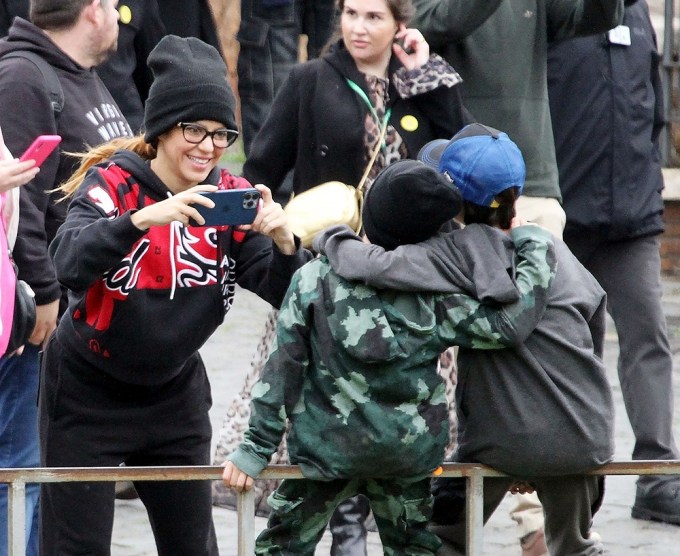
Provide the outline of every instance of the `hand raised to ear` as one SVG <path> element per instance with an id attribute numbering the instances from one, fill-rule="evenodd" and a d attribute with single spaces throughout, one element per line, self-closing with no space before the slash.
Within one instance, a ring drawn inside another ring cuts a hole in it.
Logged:
<path id="1" fill-rule="evenodd" d="M 410 70 L 423 66 L 428 61 L 430 54 L 429 45 L 419 30 L 407 28 L 402 22 L 395 36 L 396 41 L 393 45 L 393 52 L 405 67 Z"/>

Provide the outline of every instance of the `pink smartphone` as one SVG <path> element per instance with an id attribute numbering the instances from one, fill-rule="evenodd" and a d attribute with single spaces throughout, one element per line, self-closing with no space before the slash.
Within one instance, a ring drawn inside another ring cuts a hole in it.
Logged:
<path id="1" fill-rule="evenodd" d="M 37 137 L 21 156 L 19 161 L 34 160 L 36 166 L 40 166 L 61 141 L 61 136 L 57 135 L 42 135 Z"/>

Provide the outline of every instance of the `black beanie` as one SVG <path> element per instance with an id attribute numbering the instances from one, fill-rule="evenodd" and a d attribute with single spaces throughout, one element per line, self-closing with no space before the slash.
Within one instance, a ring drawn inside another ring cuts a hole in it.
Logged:
<path id="1" fill-rule="evenodd" d="M 454 185 L 442 174 L 421 162 L 409 159 L 396 162 L 390 165 L 379 174 L 366 194 L 363 210 L 363 224 L 366 235 L 371 242 L 390 250 L 400 245 L 421 242 L 437 233 L 443 224 L 452 219 L 460 212 L 462 205 L 460 193 Z"/>
<path id="2" fill-rule="evenodd" d="M 228 129 L 237 130 L 235 116 L 235 98 L 227 79 L 227 68 L 218 51 L 213 47 L 194 37 L 183 38 L 173 35 L 165 35 L 148 56 L 147 63 L 154 77 L 145 106 L 144 123 L 144 140 L 153 145 L 159 136 L 180 122 L 192 122 L 200 120 L 211 120 L 221 123 Z"/>

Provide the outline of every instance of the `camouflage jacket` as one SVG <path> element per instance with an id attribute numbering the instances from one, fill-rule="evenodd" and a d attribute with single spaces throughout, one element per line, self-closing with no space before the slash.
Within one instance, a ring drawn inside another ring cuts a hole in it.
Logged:
<path id="1" fill-rule="evenodd" d="M 443 383 L 436 371 L 436 358 L 447 346 L 456 345 L 480 349 L 494 349 L 521 344 L 542 317 L 547 296 L 556 270 L 552 239 L 539 227 L 529 226 L 514 236 L 518 260 L 516 282 L 519 294 L 517 301 L 503 305 L 486 305 L 463 293 L 421 294 L 379 290 L 343 279 L 333 271 L 325 256 L 310 262 L 295 273 L 279 315 L 276 340 L 270 358 L 252 392 L 252 411 L 249 427 L 239 448 L 228 459 L 248 475 L 257 476 L 269 461 L 290 421 L 288 444 L 291 462 L 300 465 L 306 478 L 325 479 L 356 477 L 414 477 L 427 475 L 441 462 L 448 439 L 448 415 Z"/>

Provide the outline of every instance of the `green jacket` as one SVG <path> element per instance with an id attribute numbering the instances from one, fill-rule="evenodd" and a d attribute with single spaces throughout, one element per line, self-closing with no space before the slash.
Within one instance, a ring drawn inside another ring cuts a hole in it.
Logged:
<path id="1" fill-rule="evenodd" d="M 548 41 L 603 32 L 619 24 L 623 16 L 623 0 L 413 0 L 417 13 L 411 25 L 421 31 L 434 51 L 442 55 L 463 77 L 462 93 L 465 106 L 479 122 L 506 132 L 520 147 L 526 162 L 527 174 L 524 195 L 561 198 L 548 99 L 546 68 Z"/>
<path id="2" fill-rule="evenodd" d="M 448 440 L 448 414 L 443 381 L 436 372 L 436 358 L 447 346 L 456 345 L 480 349 L 492 349 L 521 344 L 540 320 L 555 272 L 554 247 L 550 234 L 535 226 L 525 226 L 512 231 L 518 260 L 516 279 L 518 299 L 501 307 L 485 305 L 462 293 L 420 294 L 381 290 L 346 281 L 332 270 L 325 256 L 314 260 L 297 271 L 281 308 L 273 352 L 252 392 L 252 412 L 249 427 L 239 448 L 228 459 L 248 475 L 257 476 L 275 452 L 289 420 L 288 445 L 291 462 L 300 465 L 305 477 L 318 480 L 355 477 L 417 477 L 429 474 L 441 463 Z"/>

